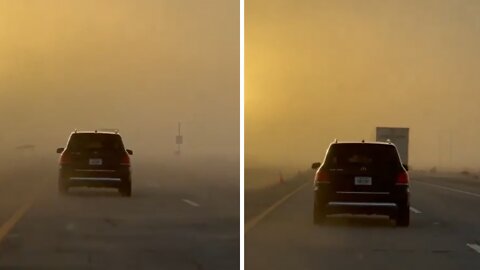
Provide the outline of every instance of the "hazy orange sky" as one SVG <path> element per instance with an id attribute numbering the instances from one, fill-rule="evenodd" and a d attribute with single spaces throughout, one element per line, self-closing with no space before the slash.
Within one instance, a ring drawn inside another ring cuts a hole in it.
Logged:
<path id="1" fill-rule="evenodd" d="M 477 74 L 480 67 L 480 1 L 428 0 L 424 1 L 344 0 L 339 1 L 309 0 L 246 0 L 245 119 L 246 167 L 257 164 L 290 165 L 305 169 L 313 161 L 322 159 L 327 146 L 334 138 L 351 140 L 374 139 L 375 126 L 398 126 L 411 128 L 410 162 L 413 168 L 436 165 L 477 168 L 480 161 L 480 147 L 477 142 L 480 135 L 480 125 L 477 119 L 480 114 L 480 78 Z M 450 159 L 447 148 L 452 137 L 452 154 Z"/>
<path id="2" fill-rule="evenodd" d="M 140 154 L 145 153 L 171 157 L 175 149 L 175 138 L 178 120 L 182 122 L 185 135 L 184 152 L 193 155 L 239 156 L 239 6 L 237 1 L 212 0 L 200 1 L 191 0 L 173 1 L 127 0 L 115 1 L 95 0 L 78 1 L 46 0 L 42 1 L 0 1 L 0 97 L 0 117 L 3 129 L 0 138 L 0 148 L 4 150 L 26 143 L 37 144 L 42 151 L 56 151 L 53 147 L 62 146 L 72 129 L 119 128 L 126 138 L 126 143 Z"/>

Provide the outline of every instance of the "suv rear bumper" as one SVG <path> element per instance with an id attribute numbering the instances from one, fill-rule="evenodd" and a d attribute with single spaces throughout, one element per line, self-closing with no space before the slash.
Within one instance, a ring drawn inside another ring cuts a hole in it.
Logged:
<path id="1" fill-rule="evenodd" d="M 328 214 L 339 214 L 343 213 L 360 214 L 370 214 L 385 215 L 389 215 L 393 214 L 397 212 L 399 207 L 396 203 L 380 203 L 358 202 L 330 202 L 325 206 L 327 207 L 326 212 Z"/>
<path id="2" fill-rule="evenodd" d="M 67 187 L 105 187 L 118 188 L 123 185 L 131 182 L 131 175 L 130 168 L 127 167 L 114 170 L 81 170 L 63 167 L 61 167 L 59 171 L 59 180 L 62 184 Z"/>
<path id="3" fill-rule="evenodd" d="M 324 209 L 326 214 L 339 214 L 343 213 L 360 214 L 368 214 L 391 215 L 397 213 L 400 208 L 409 207 L 409 189 L 407 185 L 402 185 L 396 186 L 389 192 L 352 192 L 332 191 L 328 185 L 317 186 L 314 192 L 315 196 L 315 204 Z"/>
<path id="4" fill-rule="evenodd" d="M 72 178 L 63 180 L 66 182 L 66 183 L 68 187 L 106 187 L 117 188 L 121 186 L 122 185 L 122 181 L 121 179 L 115 180 L 106 180 L 102 178 L 84 178 L 80 179 L 72 177 Z"/>

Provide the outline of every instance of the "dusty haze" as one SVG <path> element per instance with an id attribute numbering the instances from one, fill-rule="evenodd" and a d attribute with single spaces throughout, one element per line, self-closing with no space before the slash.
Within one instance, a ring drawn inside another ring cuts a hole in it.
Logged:
<path id="1" fill-rule="evenodd" d="M 276 165 L 306 168 L 312 161 L 321 160 L 328 145 L 335 138 L 342 140 L 374 139 L 375 126 L 411 127 L 410 161 L 414 168 L 435 166 L 478 169 L 480 158 L 480 131 L 478 119 L 480 112 L 480 78 L 477 73 L 480 67 L 480 1 L 431 0 L 425 1 L 358 1 L 354 0 L 334 1 L 246 0 L 246 99 L 245 120 L 246 166 Z"/>
<path id="2" fill-rule="evenodd" d="M 0 149 L 5 153 L 18 153 L 15 147 L 26 144 L 36 145 L 37 154 L 54 154 L 56 148 L 64 145 L 67 137 L 73 129 L 118 128 L 124 137 L 126 145 L 134 150 L 137 157 L 155 157 L 161 159 L 171 159 L 176 148 L 177 122 L 181 121 L 184 135 L 184 154 L 188 157 L 205 157 L 238 160 L 239 152 L 239 11 L 237 1 L 212 0 L 204 1 L 59 1 L 0 1 L 0 110 L 2 129 L 0 136 Z"/>

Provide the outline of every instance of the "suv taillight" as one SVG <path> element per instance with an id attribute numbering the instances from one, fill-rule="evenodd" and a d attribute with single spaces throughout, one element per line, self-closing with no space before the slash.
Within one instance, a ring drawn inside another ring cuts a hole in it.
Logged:
<path id="1" fill-rule="evenodd" d="M 325 172 L 321 170 L 318 170 L 315 175 L 315 182 L 318 183 L 328 183 L 329 181 L 328 174 Z"/>
<path id="2" fill-rule="evenodd" d="M 409 181 L 409 177 L 407 172 L 403 171 L 399 173 L 396 180 L 396 185 L 408 185 Z"/>
<path id="3" fill-rule="evenodd" d="M 125 153 L 120 162 L 120 165 L 126 166 L 130 166 L 130 158 L 128 154 L 129 153 Z"/>
<path id="4" fill-rule="evenodd" d="M 66 165 L 71 163 L 71 157 L 69 153 L 65 152 L 63 152 L 60 157 L 59 164 L 62 165 Z"/>

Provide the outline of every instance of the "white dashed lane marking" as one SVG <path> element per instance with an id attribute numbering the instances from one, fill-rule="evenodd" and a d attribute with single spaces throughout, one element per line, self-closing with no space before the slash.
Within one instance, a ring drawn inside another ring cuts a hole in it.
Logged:
<path id="1" fill-rule="evenodd" d="M 478 253 L 480 253 L 480 246 L 476 244 L 467 244 L 468 248 L 469 247 Z"/>
<path id="2" fill-rule="evenodd" d="M 423 213 L 419 210 L 413 207 L 410 207 L 410 211 L 411 211 L 416 214 L 420 214 Z"/>
<path id="3" fill-rule="evenodd" d="M 189 205 L 193 207 L 199 207 L 201 206 L 197 203 L 193 201 L 187 199 L 183 199 L 182 201 Z"/>

